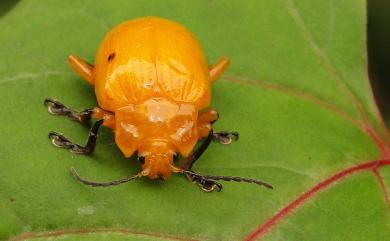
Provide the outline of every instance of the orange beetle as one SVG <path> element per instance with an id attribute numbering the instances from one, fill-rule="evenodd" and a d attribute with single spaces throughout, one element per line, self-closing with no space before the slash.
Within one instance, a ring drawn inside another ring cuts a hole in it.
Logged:
<path id="1" fill-rule="evenodd" d="M 229 64 L 229 59 L 223 58 L 209 68 L 200 45 L 194 37 L 186 28 L 172 21 L 156 17 L 146 17 L 125 22 L 117 26 L 105 36 L 96 55 L 95 66 L 90 65 L 75 55 L 68 56 L 68 63 L 81 77 L 94 86 L 99 107 L 88 109 L 78 112 L 71 109 L 56 100 L 44 99 L 51 114 L 64 115 L 75 121 L 86 122 L 92 117 L 98 120 L 92 127 L 85 146 L 74 144 L 61 134 L 50 131 L 49 136 L 55 146 L 65 148 L 79 154 L 90 154 L 94 150 L 98 130 L 101 125 L 111 128 L 115 133 L 115 142 L 126 157 L 130 157 L 137 151 L 142 170 L 140 173 L 123 179 L 105 183 L 89 181 L 80 177 L 72 167 L 72 173 L 82 183 L 93 186 L 108 186 L 120 184 L 139 177 L 147 176 L 153 179 L 158 178 L 167 179 L 172 172 L 185 174 L 189 180 L 199 184 L 204 191 L 221 190 L 222 186 L 217 180 L 246 182 L 260 184 L 272 189 L 272 186 L 262 181 L 248 178 L 203 175 L 191 170 L 193 164 L 207 148 L 213 138 L 224 145 L 239 137 L 237 132 L 213 132 L 212 125 L 218 118 L 218 113 L 214 110 L 198 111 L 207 108 L 210 102 L 211 83 L 219 77 Z M 174 165 L 179 152 L 185 159 L 181 166 Z M 192 151 L 199 139 L 205 139 L 196 151 Z"/>

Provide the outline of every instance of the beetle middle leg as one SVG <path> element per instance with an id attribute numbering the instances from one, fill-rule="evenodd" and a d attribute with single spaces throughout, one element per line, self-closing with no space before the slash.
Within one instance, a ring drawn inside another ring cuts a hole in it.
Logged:
<path id="1" fill-rule="evenodd" d="M 208 135 L 212 129 L 212 124 L 219 119 L 219 115 L 217 111 L 212 109 L 212 110 L 207 111 L 200 114 L 198 120 L 198 133 L 200 138 L 204 138 L 208 136 Z M 235 131 L 221 131 L 217 132 L 213 132 L 213 139 L 219 143 L 222 144 L 229 144 L 239 139 L 239 133 Z"/>
<path id="2" fill-rule="evenodd" d="M 93 151 L 95 147 L 97 138 L 97 134 L 100 127 L 103 124 L 104 120 L 102 119 L 97 121 L 96 121 L 92 127 L 88 136 L 86 145 L 84 146 L 79 145 L 72 142 L 63 135 L 59 133 L 51 131 L 48 136 L 51 140 L 53 145 L 57 147 L 68 149 L 73 153 L 80 154 L 91 154 Z"/>
<path id="3" fill-rule="evenodd" d="M 62 103 L 57 100 L 46 98 L 43 103 L 48 107 L 48 112 L 54 115 L 60 115 L 67 116 L 71 120 L 76 121 L 82 123 L 88 123 L 91 118 L 92 117 L 96 119 L 104 119 L 103 125 L 104 125 L 114 130 L 115 128 L 115 117 L 114 113 L 107 111 L 97 107 L 92 108 L 88 108 L 81 111 L 76 111 L 66 106 Z"/>
<path id="4" fill-rule="evenodd" d="M 91 118 L 93 112 L 93 108 L 89 108 L 79 112 L 71 109 L 60 102 L 56 100 L 48 98 L 44 99 L 44 104 L 48 107 L 48 111 L 50 114 L 57 115 L 61 115 L 66 116 L 70 119 L 77 122 L 84 123 L 88 122 Z"/>

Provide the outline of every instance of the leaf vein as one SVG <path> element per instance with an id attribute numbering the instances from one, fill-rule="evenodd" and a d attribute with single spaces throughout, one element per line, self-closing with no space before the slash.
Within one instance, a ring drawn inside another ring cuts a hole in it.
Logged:
<path id="1" fill-rule="evenodd" d="M 366 125 L 369 125 L 369 121 L 368 116 L 363 107 L 361 103 L 358 99 L 356 95 L 352 90 L 342 79 L 340 74 L 330 60 L 327 54 L 317 43 L 313 35 L 310 30 L 306 25 L 299 12 L 295 5 L 293 0 L 286 0 L 287 5 L 287 10 L 290 15 L 295 22 L 305 38 L 313 50 L 315 54 L 319 57 L 324 67 L 333 78 L 334 80 L 339 86 L 346 95 L 350 98 L 351 102 L 358 112 Z"/>

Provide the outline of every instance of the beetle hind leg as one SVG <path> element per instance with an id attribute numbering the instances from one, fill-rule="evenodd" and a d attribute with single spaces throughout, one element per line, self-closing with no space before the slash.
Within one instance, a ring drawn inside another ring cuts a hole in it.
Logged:
<path id="1" fill-rule="evenodd" d="M 228 58 L 226 57 L 222 57 L 218 62 L 211 66 L 209 71 L 210 81 L 212 83 L 218 79 L 227 68 L 229 66 L 230 62 Z"/>
<path id="2" fill-rule="evenodd" d="M 93 74 L 94 66 L 93 66 L 76 55 L 69 55 L 68 58 L 68 62 L 75 72 L 79 74 L 83 79 L 89 83 L 89 84 L 94 85 L 93 76 L 92 78 Z"/>
<path id="3" fill-rule="evenodd" d="M 49 132 L 49 137 L 51 140 L 53 145 L 57 147 L 68 149 L 73 153 L 80 154 L 91 154 L 96 146 L 97 134 L 100 127 L 103 123 L 103 120 L 97 120 L 92 127 L 88 136 L 86 145 L 84 146 L 79 145 L 72 142 L 63 135 L 59 133 L 55 132 Z"/>

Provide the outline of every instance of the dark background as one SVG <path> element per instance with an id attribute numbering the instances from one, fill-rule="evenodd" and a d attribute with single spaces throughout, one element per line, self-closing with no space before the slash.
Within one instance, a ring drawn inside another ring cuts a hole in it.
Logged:
<path id="1" fill-rule="evenodd" d="M 369 68 L 369 73 L 376 99 L 380 109 L 386 120 L 389 127 L 390 125 L 390 1 L 386 0 L 368 0 L 368 46 Z"/>

